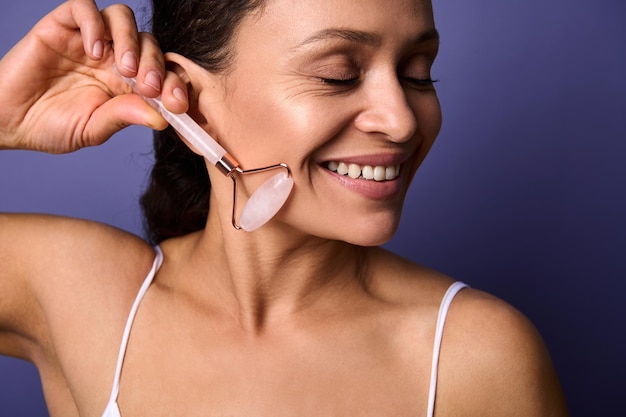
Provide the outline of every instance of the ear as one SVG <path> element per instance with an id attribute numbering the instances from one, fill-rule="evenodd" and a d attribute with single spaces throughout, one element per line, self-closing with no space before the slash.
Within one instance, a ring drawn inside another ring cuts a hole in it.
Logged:
<path id="1" fill-rule="evenodd" d="M 219 118 L 220 107 L 219 103 L 223 100 L 224 94 L 224 90 L 222 86 L 222 78 L 206 70 L 191 60 L 177 53 L 169 52 L 164 55 L 166 67 L 169 71 L 176 73 L 181 80 L 187 85 L 187 90 L 189 102 L 189 109 L 187 113 L 205 130 L 213 137 L 218 140 L 215 123 Z M 182 137 L 181 138 L 194 153 L 201 154 Z M 211 103 L 211 108 L 207 108 L 201 103 Z"/>

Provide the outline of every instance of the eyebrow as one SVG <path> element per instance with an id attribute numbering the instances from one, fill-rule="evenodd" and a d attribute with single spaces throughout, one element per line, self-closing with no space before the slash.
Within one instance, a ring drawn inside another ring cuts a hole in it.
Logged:
<path id="1" fill-rule="evenodd" d="M 417 44 L 430 41 L 438 41 L 440 40 L 440 36 L 438 31 L 434 28 L 433 28 L 419 34 L 418 36 L 413 39 L 413 44 Z"/>
<path id="2" fill-rule="evenodd" d="M 348 29 L 336 28 L 329 28 L 317 32 L 303 41 L 294 49 L 298 49 L 312 43 L 337 38 L 372 46 L 379 46 L 381 42 L 381 38 L 380 34 L 376 33 Z M 429 41 L 435 40 L 439 41 L 440 37 L 438 31 L 434 28 L 432 28 L 419 34 L 414 38 L 412 40 L 411 44 L 417 44 Z"/>
<path id="3" fill-rule="evenodd" d="M 369 32 L 355 30 L 336 28 L 329 28 L 317 32 L 300 43 L 297 48 L 321 41 L 337 38 L 368 45 L 376 46 L 380 44 L 380 37 L 378 34 Z"/>

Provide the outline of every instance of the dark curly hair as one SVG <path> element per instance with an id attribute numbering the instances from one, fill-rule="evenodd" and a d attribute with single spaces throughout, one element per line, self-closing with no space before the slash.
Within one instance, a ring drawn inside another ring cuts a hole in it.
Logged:
<path id="1" fill-rule="evenodd" d="M 144 226 L 148 240 L 155 245 L 166 239 L 200 230 L 205 227 L 209 206 L 210 183 L 203 158 L 192 152 L 177 136 L 170 126 L 162 132 L 154 132 L 154 155 L 155 161 L 147 188 L 140 201 L 144 217 Z M 227 70 L 232 60 L 232 39 L 235 31 L 242 19 L 263 4 L 263 0 L 152 0 L 152 32 L 164 52 L 176 52 L 190 59 L 210 71 L 222 72 Z"/>

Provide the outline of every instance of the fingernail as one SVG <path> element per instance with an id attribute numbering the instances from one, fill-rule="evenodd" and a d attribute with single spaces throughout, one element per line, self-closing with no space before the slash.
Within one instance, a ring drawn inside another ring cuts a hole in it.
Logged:
<path id="1" fill-rule="evenodd" d="M 180 88 L 179 89 L 178 87 L 173 90 L 173 94 L 175 98 L 182 102 L 186 102 L 187 100 L 187 96 L 185 92 Z"/>
<path id="2" fill-rule="evenodd" d="M 161 89 L 161 79 L 159 74 L 155 71 L 150 71 L 146 76 L 144 80 L 144 83 L 155 89 L 156 91 L 160 91 Z"/>
<path id="3" fill-rule="evenodd" d="M 102 41 L 98 40 L 94 43 L 93 47 L 92 52 L 94 56 L 98 59 L 102 58 L 103 56 L 104 49 L 104 45 Z"/>
<path id="4" fill-rule="evenodd" d="M 121 61 L 122 67 L 129 71 L 134 72 L 138 71 L 137 70 L 137 61 L 133 52 L 129 51 L 122 56 L 122 60 Z"/>

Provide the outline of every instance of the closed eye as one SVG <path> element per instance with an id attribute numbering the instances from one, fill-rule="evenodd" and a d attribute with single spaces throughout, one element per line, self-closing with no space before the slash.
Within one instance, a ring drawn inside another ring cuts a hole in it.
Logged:
<path id="1" fill-rule="evenodd" d="M 431 89 L 435 83 L 439 82 L 439 79 L 425 78 L 420 78 L 408 77 L 399 77 L 402 82 L 413 88 L 422 90 L 427 89 Z M 332 86 L 343 87 L 350 87 L 356 85 L 360 81 L 360 77 L 351 77 L 349 78 L 319 78 L 324 83 Z"/>
<path id="2" fill-rule="evenodd" d="M 333 78 L 320 78 L 321 81 L 325 84 L 340 86 L 351 86 L 355 84 L 359 81 L 360 77 L 353 77 L 349 78 L 344 78 L 346 79 L 340 78 L 339 79 Z"/>
<path id="3" fill-rule="evenodd" d="M 400 77 L 401 81 L 405 82 L 408 85 L 417 89 L 429 89 L 433 87 L 434 83 L 440 82 L 438 79 L 426 78 Z"/>

